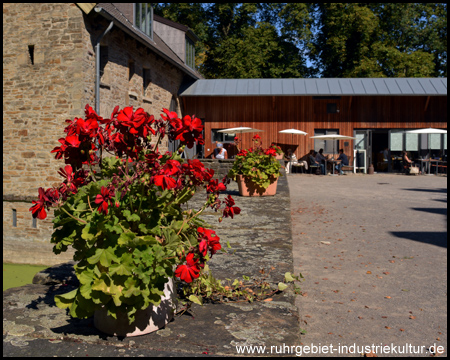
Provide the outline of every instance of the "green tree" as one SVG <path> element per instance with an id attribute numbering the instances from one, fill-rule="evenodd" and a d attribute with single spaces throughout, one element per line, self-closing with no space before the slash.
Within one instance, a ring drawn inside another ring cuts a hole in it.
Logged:
<path id="1" fill-rule="evenodd" d="M 197 4 L 190 9 L 190 4 L 160 4 L 155 7 L 155 13 L 188 26 L 197 34 L 200 40 L 196 45 L 196 49 L 198 70 L 207 78 L 258 78 L 303 77 L 307 76 L 306 58 L 296 43 L 301 32 L 296 27 L 286 27 L 286 31 L 276 30 L 285 20 L 287 12 L 280 14 L 286 4 L 227 3 L 210 3 L 208 4 Z M 296 31 L 297 38 L 292 42 L 292 34 Z M 293 19 L 299 20 L 300 16 L 306 13 L 299 13 Z"/>
<path id="2" fill-rule="evenodd" d="M 160 3 L 155 6 L 155 13 L 190 27 L 200 39 L 196 45 L 196 68 L 207 78 L 239 78 L 326 77 L 414 77 L 447 76 L 447 5 L 442 3 Z"/>
<path id="3" fill-rule="evenodd" d="M 315 24 L 319 30 L 312 44 L 311 56 L 322 70 L 321 75 L 325 77 L 413 77 L 446 76 L 447 39 L 446 30 L 446 4 L 388 3 L 326 3 L 317 5 L 314 11 Z"/>

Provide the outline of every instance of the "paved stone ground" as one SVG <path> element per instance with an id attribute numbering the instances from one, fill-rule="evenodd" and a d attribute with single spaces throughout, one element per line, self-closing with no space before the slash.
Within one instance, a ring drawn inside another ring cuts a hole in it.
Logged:
<path id="1" fill-rule="evenodd" d="M 409 350 L 418 351 L 421 345 L 424 352 L 420 354 L 402 353 L 391 356 L 430 356 L 429 347 L 435 344 L 443 346 L 447 354 L 447 177 L 391 175 L 387 174 L 334 176 L 288 175 L 291 198 L 291 210 L 293 238 L 294 270 L 306 276 L 302 286 L 303 296 L 297 298 L 296 303 L 299 308 L 302 329 L 307 332 L 301 339 L 303 345 L 334 345 L 334 354 L 312 354 L 308 356 L 337 356 L 337 345 L 356 346 L 387 345 L 407 346 Z M 391 354 L 381 354 L 379 350 L 377 356 L 390 356 Z M 362 356 L 357 353 L 340 356 Z"/>
<path id="2" fill-rule="evenodd" d="M 59 267 L 62 272 L 50 271 L 53 285 L 35 284 L 7 290 L 3 294 L 3 356 L 201 356 L 210 355 L 237 356 L 236 345 L 254 345 L 281 346 L 285 344 L 300 345 L 298 311 L 294 304 L 295 296 L 291 289 L 272 297 L 274 301 L 249 303 L 207 304 L 201 307 L 194 304 L 192 311 L 176 318 L 163 329 L 147 335 L 123 339 L 102 334 L 94 328 L 92 319 L 71 319 L 65 311 L 55 307 L 53 298 L 55 294 L 69 292 L 73 287 L 73 282 L 61 287 L 61 281 L 69 278 L 70 264 Z M 218 222 L 219 214 L 212 211 L 206 212 L 203 218 L 213 226 L 220 237 L 223 246 L 229 241 L 235 254 L 215 254 L 209 265 L 217 278 L 242 279 L 242 275 L 259 278 L 261 268 L 267 273 L 274 267 L 266 281 L 275 286 L 284 279 L 284 273 L 293 269 L 289 191 L 285 175 L 279 181 L 277 195 L 273 197 L 247 198 L 238 196 L 236 183 L 231 183 L 228 191 L 235 199 L 242 212 L 232 220 L 228 219 Z"/>

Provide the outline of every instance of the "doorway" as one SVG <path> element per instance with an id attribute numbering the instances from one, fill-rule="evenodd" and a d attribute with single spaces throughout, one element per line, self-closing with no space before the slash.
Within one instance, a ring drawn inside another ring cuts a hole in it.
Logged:
<path id="1" fill-rule="evenodd" d="M 388 172 L 390 167 L 390 162 L 389 149 L 388 152 L 388 157 L 386 160 L 383 152 L 389 148 L 388 130 L 382 129 L 380 130 L 374 130 L 372 133 L 372 154 L 373 158 L 374 170 L 378 172 Z"/>

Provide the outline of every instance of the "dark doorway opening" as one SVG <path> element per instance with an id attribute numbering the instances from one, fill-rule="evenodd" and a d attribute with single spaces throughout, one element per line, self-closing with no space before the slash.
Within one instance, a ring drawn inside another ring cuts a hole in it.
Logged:
<path id="1" fill-rule="evenodd" d="M 374 170 L 378 172 L 387 172 L 389 168 L 389 161 L 385 161 L 384 157 L 383 152 L 389 146 L 388 137 L 388 130 L 374 130 L 372 134 L 372 148 L 373 154 L 372 159 L 374 159 L 373 164 L 374 162 Z"/>

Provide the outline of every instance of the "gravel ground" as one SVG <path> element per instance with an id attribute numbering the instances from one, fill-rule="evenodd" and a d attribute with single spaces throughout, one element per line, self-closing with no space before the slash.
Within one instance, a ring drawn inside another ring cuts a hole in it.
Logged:
<path id="1" fill-rule="evenodd" d="M 378 356 L 430 356 L 434 345 L 441 346 L 446 351 L 439 356 L 447 356 L 447 176 L 410 176 L 389 174 L 332 176 L 300 175 L 288 175 L 291 204 L 294 268 L 296 273 L 301 272 L 305 278 L 302 287 L 303 296 L 299 296 L 296 301 L 301 319 L 301 327 L 306 333 L 302 337 L 302 346 L 315 345 L 323 348 L 310 348 L 317 353 L 303 356 L 359 356 L 374 353 Z M 337 352 L 346 352 L 345 346 L 350 347 L 346 355 Z"/>

